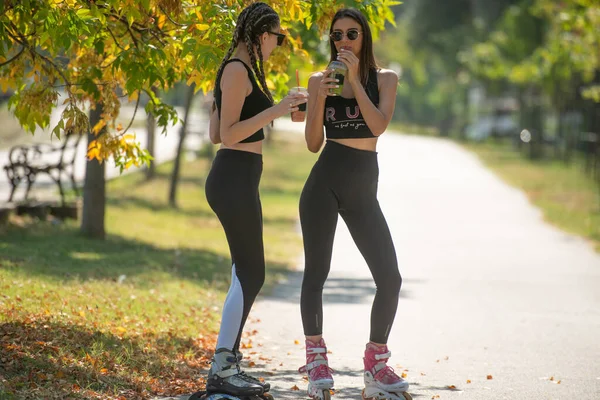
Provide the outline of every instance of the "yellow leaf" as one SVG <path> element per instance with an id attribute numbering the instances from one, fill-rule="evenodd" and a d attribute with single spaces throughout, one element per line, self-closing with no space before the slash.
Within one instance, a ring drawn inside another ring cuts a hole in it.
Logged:
<path id="1" fill-rule="evenodd" d="M 107 368 L 103 368 L 99 371 L 103 374 L 107 374 L 108 373 L 108 369 Z"/>
<path id="2" fill-rule="evenodd" d="M 294 344 L 297 345 L 299 344 L 299 341 L 298 340 L 294 340 Z"/>
<path id="3" fill-rule="evenodd" d="M 207 24 L 202 23 L 200 24 L 195 24 L 196 29 L 200 31 L 204 31 L 209 29 L 211 27 Z"/>
<path id="4" fill-rule="evenodd" d="M 99 149 L 95 147 L 96 148 L 89 149 L 87 154 L 88 160 L 97 159 L 99 159 Z"/>
<path id="5" fill-rule="evenodd" d="M 85 314 L 86 315 L 84 311 L 80 311 L 79 314 L 80 316 L 85 318 Z"/>
<path id="6" fill-rule="evenodd" d="M 159 29 L 162 29 L 166 21 L 166 17 L 163 13 L 163 15 L 160 15 L 158 21 L 158 25 Z"/>
<path id="7" fill-rule="evenodd" d="M 199 22 L 202 22 L 203 20 L 202 14 L 200 13 L 198 9 L 197 10 L 196 8 L 195 13 L 197 17 Z"/>
<path id="8" fill-rule="evenodd" d="M 98 135 L 102 129 L 106 126 L 106 121 L 104 120 L 100 120 L 93 128 L 92 130 L 95 135 Z"/>

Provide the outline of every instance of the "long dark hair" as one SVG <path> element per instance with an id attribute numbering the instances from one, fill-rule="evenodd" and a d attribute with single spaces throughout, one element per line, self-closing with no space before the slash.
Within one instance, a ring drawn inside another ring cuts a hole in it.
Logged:
<path id="1" fill-rule="evenodd" d="M 330 35 L 333 31 L 333 27 L 336 21 L 343 18 L 351 18 L 361 25 L 362 35 L 363 40 L 359 60 L 359 71 L 362 85 L 366 86 L 370 70 L 378 68 L 373 51 L 373 43 L 372 34 L 368 22 L 363 14 L 355 8 L 341 8 L 334 16 L 330 28 Z M 330 62 L 336 60 L 338 53 L 334 41 L 329 37 L 331 53 Z"/>
<path id="2" fill-rule="evenodd" d="M 230 46 L 219 68 L 217 75 L 217 80 L 222 72 L 225 62 L 230 59 L 233 52 L 239 43 L 243 41 L 247 47 L 248 52 L 251 60 L 251 66 L 255 74 L 259 81 L 263 91 L 273 105 L 273 98 L 267 86 L 263 65 L 263 60 L 260 41 L 260 37 L 263 33 L 274 30 L 280 23 L 279 15 L 268 5 L 262 2 L 256 2 L 246 7 L 240 14 L 237 19 L 236 26 Z M 253 46 L 256 46 L 258 57 L 257 61 Z"/>

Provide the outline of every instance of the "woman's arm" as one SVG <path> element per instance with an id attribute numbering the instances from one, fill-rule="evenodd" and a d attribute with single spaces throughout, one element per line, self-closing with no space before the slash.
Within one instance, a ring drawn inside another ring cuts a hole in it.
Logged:
<path id="1" fill-rule="evenodd" d="M 309 79 L 308 88 L 309 97 L 307 107 L 307 121 L 305 127 L 305 138 L 307 146 L 310 151 L 315 153 L 319 151 L 324 141 L 324 134 L 323 121 L 325 104 L 329 89 L 335 87 L 335 79 L 330 78 L 331 70 L 327 70 L 312 75 Z"/>
<path id="2" fill-rule="evenodd" d="M 211 109 L 209 123 L 209 136 L 210 140 L 213 144 L 217 144 L 221 143 L 220 132 L 219 133 L 220 127 L 220 123 L 219 119 L 218 110 L 214 101 Z"/>
<path id="3" fill-rule="evenodd" d="M 244 121 L 240 121 L 241 112 L 246 96 L 250 93 L 248 90 L 249 83 L 248 78 L 248 73 L 245 67 L 239 63 L 235 62 L 227 64 L 223 71 L 221 82 L 222 88 L 222 101 L 220 127 L 220 136 L 222 143 L 226 146 L 230 146 L 243 140 L 270 123 L 274 119 L 291 112 L 298 111 L 298 105 L 307 101 L 303 94 L 295 94 L 287 96 L 279 103 Z"/>
<path id="4" fill-rule="evenodd" d="M 362 84 L 358 75 L 358 70 L 359 60 L 353 53 L 341 50 L 339 59 L 347 65 L 349 70 L 349 79 L 348 81 L 351 85 L 356 99 L 366 124 L 375 136 L 379 136 L 386 130 L 393 115 L 395 107 L 397 83 L 398 83 L 398 75 L 392 70 L 383 70 L 378 71 L 379 104 L 377 108 L 369 98 Z"/>
<path id="5" fill-rule="evenodd" d="M 394 113 L 396 97 L 396 90 L 398 82 L 398 76 L 394 71 L 388 70 L 382 70 L 378 72 L 379 90 L 379 103 L 378 108 L 374 105 L 368 96 L 364 88 L 360 82 L 352 84 L 353 91 L 365 122 L 371 131 L 375 136 L 379 136 L 385 132 Z"/>

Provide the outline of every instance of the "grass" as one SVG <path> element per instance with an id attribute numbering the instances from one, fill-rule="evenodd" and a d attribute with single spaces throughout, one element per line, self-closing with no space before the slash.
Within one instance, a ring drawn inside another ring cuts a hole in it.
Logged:
<path id="1" fill-rule="evenodd" d="M 600 252 L 600 193 L 598 185 L 587 175 L 583 171 L 583 167 L 578 163 L 567 165 L 560 161 L 530 161 L 514 150 L 509 143 L 494 143 L 488 142 L 464 144 L 466 148 L 477 154 L 487 166 L 508 183 L 524 191 L 532 202 L 542 210 L 545 218 L 549 222 L 564 230 L 581 236 L 589 240 L 596 250 Z"/>
<path id="2" fill-rule="evenodd" d="M 229 254 L 223 229 L 205 201 L 204 181 L 209 168 L 208 159 L 199 159 L 184 164 L 178 196 L 179 209 L 172 209 L 167 206 L 170 165 L 160 166 L 157 180 L 146 182 L 141 174 L 126 175 L 109 183 L 106 216 L 107 239 L 103 241 L 88 240 L 79 235 L 77 222 L 55 223 L 16 218 L 0 230 L 0 399 L 143 399 L 158 395 L 175 395 L 200 389 L 215 342 L 221 306 L 229 284 L 230 274 Z M 315 157 L 299 143 L 278 140 L 265 153 L 261 197 L 263 205 L 265 249 L 268 272 L 264 291 L 268 292 L 281 276 L 294 265 L 301 250 L 301 240 L 296 231 L 298 197 Z M 243 346 L 250 347 L 250 339 L 245 337 Z"/>

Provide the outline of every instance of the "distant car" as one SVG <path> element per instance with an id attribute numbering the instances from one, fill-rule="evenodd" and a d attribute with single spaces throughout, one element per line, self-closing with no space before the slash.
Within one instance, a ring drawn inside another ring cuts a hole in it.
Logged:
<path id="1" fill-rule="evenodd" d="M 485 116 L 480 118 L 472 124 L 467 127 L 466 134 L 468 139 L 476 141 L 481 141 L 491 137 L 511 137 L 519 133 L 519 128 L 512 113 L 507 113 L 494 116 Z"/>

